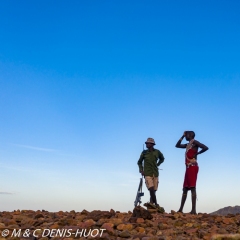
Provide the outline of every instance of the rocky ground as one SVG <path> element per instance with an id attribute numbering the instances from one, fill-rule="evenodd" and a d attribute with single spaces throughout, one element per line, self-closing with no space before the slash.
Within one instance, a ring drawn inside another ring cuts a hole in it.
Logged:
<path id="1" fill-rule="evenodd" d="M 240 214 L 234 215 L 223 216 L 204 214 L 199 213 L 198 215 L 183 214 L 174 212 L 161 214 L 154 211 L 150 212 L 141 207 L 136 207 L 133 212 L 121 212 L 112 210 L 108 211 L 103 211 L 97 210 L 90 212 L 84 210 L 80 212 L 71 211 L 67 212 L 60 211 L 56 212 L 24 210 L 18 210 L 11 212 L 0 212 L 0 240 L 11 239 L 32 240 L 63 239 L 61 240 L 84 239 L 103 239 L 101 240 L 115 239 L 119 240 L 123 239 L 146 240 L 169 240 L 212 239 L 219 240 L 236 239 L 240 240 Z"/>

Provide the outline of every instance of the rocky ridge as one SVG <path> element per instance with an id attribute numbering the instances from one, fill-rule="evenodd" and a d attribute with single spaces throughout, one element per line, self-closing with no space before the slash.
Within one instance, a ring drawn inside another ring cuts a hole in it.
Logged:
<path id="1" fill-rule="evenodd" d="M 221 215 L 236 214 L 240 214 L 240 206 L 236 206 L 232 207 L 233 206 L 227 206 L 229 207 L 225 207 L 216 211 L 210 214 L 217 215 Z"/>
<path id="2" fill-rule="evenodd" d="M 202 239 L 206 240 L 211 239 L 219 240 L 228 239 L 236 239 L 240 240 L 240 214 L 223 216 L 213 215 L 202 213 L 195 215 L 178 213 L 174 211 L 167 213 L 159 213 L 152 211 L 151 212 L 139 206 L 132 212 L 121 212 L 112 210 L 108 211 L 104 211 L 96 210 L 89 212 L 85 210 L 78 212 L 73 211 L 67 212 L 60 211 L 56 212 L 25 210 L 16 210 L 12 212 L 4 211 L 0 213 L 0 240 L 5 240 L 9 239 L 18 240 L 41 240 L 56 239 L 63 240 L 84 239 L 121 240 L 125 239 L 138 240 L 195 240 Z"/>

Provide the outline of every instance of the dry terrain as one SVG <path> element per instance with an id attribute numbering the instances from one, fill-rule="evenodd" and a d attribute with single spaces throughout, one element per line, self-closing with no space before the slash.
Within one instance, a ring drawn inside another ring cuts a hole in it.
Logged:
<path id="1" fill-rule="evenodd" d="M 103 211 L 97 210 L 90 212 L 86 210 L 79 212 L 72 211 L 68 212 L 61 211 L 57 212 L 22 210 L 17 210 L 10 212 L 0 212 L 0 240 L 11 239 L 32 240 L 63 239 L 67 240 L 78 239 L 115 239 L 119 240 L 124 239 L 147 240 L 166 240 L 215 239 L 221 240 L 226 239 L 236 239 L 240 240 L 240 214 L 223 216 L 200 213 L 197 215 L 183 214 L 174 212 L 161 214 L 154 211 L 149 212 L 144 208 L 138 207 L 132 212 L 121 212 L 112 210 L 108 211 Z"/>

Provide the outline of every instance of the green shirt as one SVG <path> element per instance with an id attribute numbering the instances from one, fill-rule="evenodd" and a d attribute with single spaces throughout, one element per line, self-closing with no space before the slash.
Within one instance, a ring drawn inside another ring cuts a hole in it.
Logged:
<path id="1" fill-rule="evenodd" d="M 153 149 L 153 151 L 145 150 L 141 153 L 140 157 L 137 163 L 139 166 L 139 172 L 144 171 L 145 176 L 153 176 L 158 177 L 159 173 L 158 170 L 158 166 L 162 163 L 164 162 L 164 157 L 162 153 L 157 149 Z M 142 162 L 144 161 L 144 166 L 142 166 Z"/>

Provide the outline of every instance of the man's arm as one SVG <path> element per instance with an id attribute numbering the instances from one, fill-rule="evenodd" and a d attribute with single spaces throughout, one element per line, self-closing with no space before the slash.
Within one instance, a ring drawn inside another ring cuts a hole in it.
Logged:
<path id="1" fill-rule="evenodd" d="M 144 157 L 143 152 L 142 152 L 139 159 L 137 163 L 139 167 L 139 172 L 143 174 L 141 175 L 144 175 L 142 163 L 144 159 Z"/>
<path id="2" fill-rule="evenodd" d="M 196 140 L 194 140 L 193 144 L 202 149 L 195 155 L 197 155 L 201 154 L 209 149 L 208 147 L 201 143 Z"/>
<path id="3" fill-rule="evenodd" d="M 185 136 L 185 131 L 183 135 L 180 139 L 179 139 L 175 146 L 175 147 L 180 148 L 186 148 L 187 146 L 187 144 L 181 144 L 182 141 Z"/>
<path id="4" fill-rule="evenodd" d="M 157 164 L 157 166 L 158 166 L 163 163 L 165 158 L 164 158 L 163 154 L 159 151 L 159 157 L 158 155 L 159 160 Z"/>

